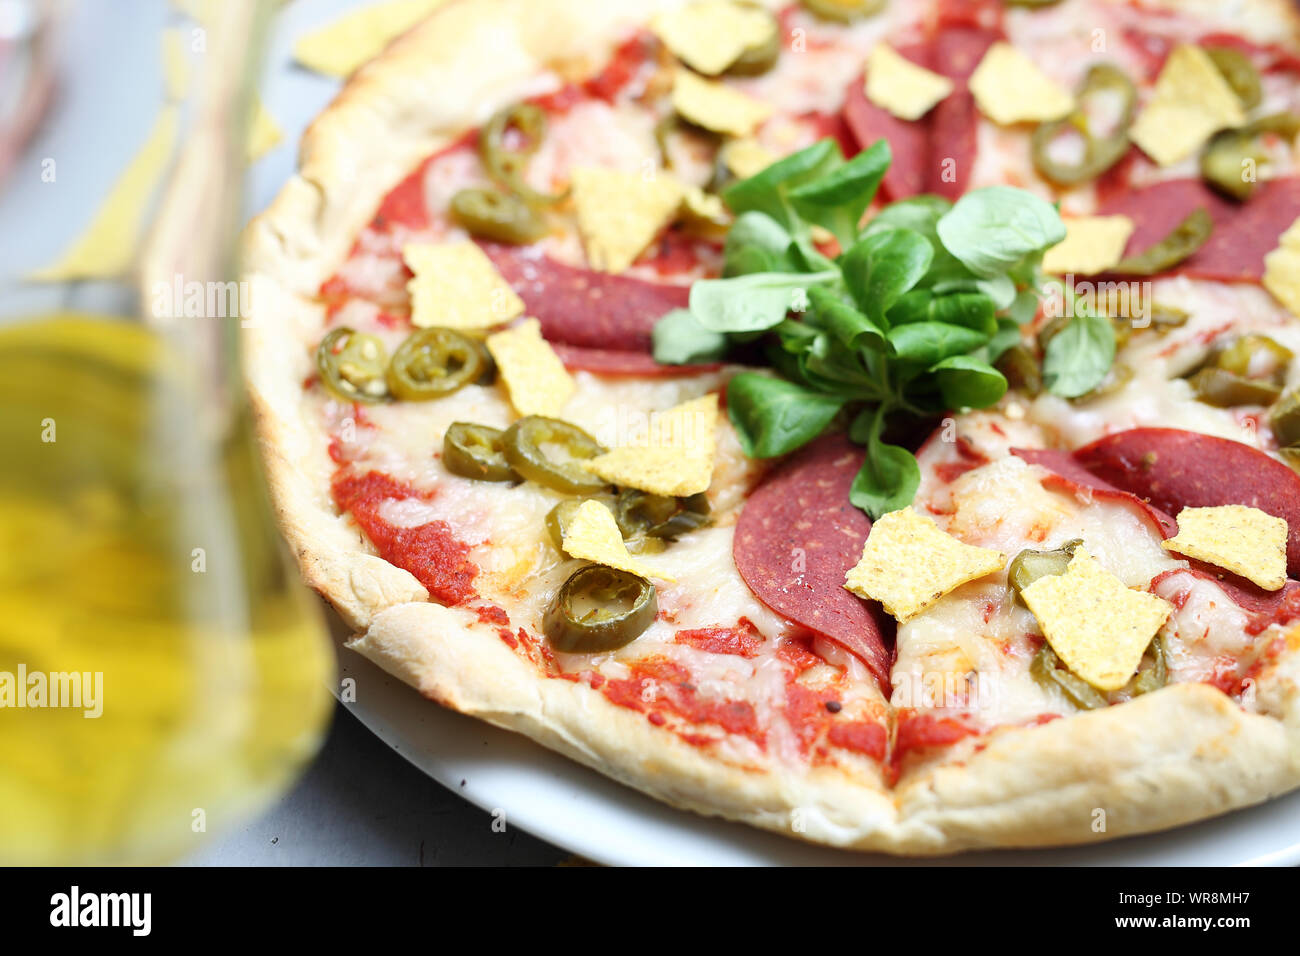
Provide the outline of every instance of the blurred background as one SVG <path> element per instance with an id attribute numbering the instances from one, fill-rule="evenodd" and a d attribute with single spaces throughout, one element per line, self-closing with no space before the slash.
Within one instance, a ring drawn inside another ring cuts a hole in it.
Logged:
<path id="1" fill-rule="evenodd" d="M 235 280 L 234 236 L 248 216 L 267 205 L 294 168 L 296 141 L 352 68 L 437 4 L 434 0 L 172 0 L 0 0 L 0 436 L 7 468 L 0 470 L 0 863 L 393 864 L 557 863 L 567 854 L 499 821 L 412 766 L 329 696 L 339 682 L 331 620 L 285 560 L 269 514 L 237 374 L 238 297 L 218 315 L 192 316 L 173 293 L 196 281 L 210 291 Z M 451 717 L 459 747 L 481 743 L 478 724 Z"/>

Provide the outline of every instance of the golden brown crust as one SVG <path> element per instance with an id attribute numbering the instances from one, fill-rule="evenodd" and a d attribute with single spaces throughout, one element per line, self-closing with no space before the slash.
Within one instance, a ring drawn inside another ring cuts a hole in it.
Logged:
<path id="1" fill-rule="evenodd" d="M 929 855 L 973 847 L 1070 844 L 1165 828 L 1257 802 L 1300 784 L 1300 638 L 1257 681 L 1258 714 L 1248 713 L 1208 685 L 1175 685 L 1127 704 L 1033 727 L 1000 729 L 966 746 L 961 760 L 915 765 L 892 790 L 831 767 L 787 773 L 746 770 L 720 761 L 580 683 L 544 677 L 469 613 L 432 604 L 415 577 L 374 556 L 356 529 L 335 512 L 328 493 L 331 465 L 323 436 L 305 414 L 301 383 L 312 370 L 302 345 L 325 320 L 314 290 L 339 264 L 385 193 L 422 159 L 500 106 L 520 98 L 545 64 L 602 61 L 621 36 L 671 0 L 455 0 L 358 73 L 304 136 L 298 173 L 248 230 L 245 262 L 253 287 L 253 313 L 246 335 L 246 372 L 277 514 L 309 584 L 333 603 L 359 635 L 349 645 L 435 701 L 518 732 L 668 803 L 832 845 Z M 1294 25 L 1294 15 L 1277 0 L 1252 0 L 1251 10 Z"/>

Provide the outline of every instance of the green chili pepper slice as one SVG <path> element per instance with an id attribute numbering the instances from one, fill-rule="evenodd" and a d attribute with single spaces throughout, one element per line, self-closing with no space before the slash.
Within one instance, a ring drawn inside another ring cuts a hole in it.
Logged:
<path id="1" fill-rule="evenodd" d="M 1188 312 L 1179 308 L 1157 303 L 1151 307 L 1151 323 L 1159 332 L 1172 328 L 1180 327 L 1186 323 L 1191 316 Z"/>
<path id="2" fill-rule="evenodd" d="M 743 76 L 759 75 L 768 71 L 777 63 L 781 48 L 781 29 L 776 17 L 758 4 L 744 2 L 737 5 L 763 13 L 770 24 L 770 29 L 763 40 L 746 48 L 739 56 L 725 71 L 729 74 Z"/>
<path id="3" fill-rule="evenodd" d="M 331 393 L 345 401 L 376 405 L 389 399 L 389 388 L 385 380 L 385 369 L 388 364 L 387 352 L 381 340 L 375 336 L 359 332 L 347 327 L 340 327 L 329 332 L 322 340 L 317 348 L 316 363 L 322 382 Z"/>
<path id="4" fill-rule="evenodd" d="M 1247 378 L 1221 368 L 1204 367 L 1191 376 L 1188 380 L 1198 401 L 1215 407 L 1226 408 L 1247 405 L 1271 405 L 1280 396 L 1281 388 L 1271 382 Z"/>
<path id="5" fill-rule="evenodd" d="M 1012 561 L 1008 568 L 1008 585 L 1016 602 L 1024 607 L 1023 590 L 1042 577 L 1065 573 L 1076 549 L 1083 544 L 1082 539 L 1072 539 L 1056 549 L 1045 551 L 1027 549 L 1020 552 Z"/>
<path id="6" fill-rule="evenodd" d="M 1031 662 L 1031 674 L 1041 686 L 1059 688 L 1074 704 L 1082 709 L 1099 709 L 1109 705 L 1106 697 L 1081 678 L 1063 666 L 1060 660 L 1047 643 L 1045 643 Z"/>
<path id="7" fill-rule="evenodd" d="M 1121 274 L 1149 276 L 1166 271 L 1190 256 L 1200 248 L 1209 237 L 1213 229 L 1213 221 L 1204 207 L 1198 207 L 1190 213 L 1165 237 L 1141 252 L 1123 259 L 1109 271 Z"/>
<path id="8" fill-rule="evenodd" d="M 475 188 L 462 189 L 455 193 L 450 202 L 451 218 L 474 236 L 512 244 L 525 244 L 536 240 L 546 233 L 546 225 L 535 210 L 519 198 L 495 189 Z"/>
<path id="9" fill-rule="evenodd" d="M 562 194 L 543 194 L 530 187 L 524 180 L 527 162 L 539 147 L 547 128 L 547 118 L 544 110 L 535 104 L 519 103 L 498 111 L 482 128 L 479 139 L 480 156 L 489 175 L 492 179 L 527 203 L 535 205 L 549 205 L 563 198 Z M 523 141 L 521 145 L 513 146 L 507 141 L 514 135 Z"/>
<path id="10" fill-rule="evenodd" d="M 567 422 L 541 416 L 526 416 L 510 426 L 503 437 L 506 460 L 520 476 L 554 490 L 572 494 L 596 494 L 606 489 L 608 483 L 581 467 L 580 462 L 601 455 L 607 450 L 580 428 Z"/>
<path id="11" fill-rule="evenodd" d="M 387 376 L 389 389 L 396 398 L 408 401 L 427 401 L 446 396 L 479 379 L 483 371 L 482 353 L 478 344 L 467 336 L 452 329 L 432 327 L 415 331 L 398 347 L 389 366 Z"/>
<path id="12" fill-rule="evenodd" d="M 1201 155 L 1200 168 L 1202 177 L 1212 187 L 1223 194 L 1243 202 L 1253 195 L 1259 184 L 1258 167 L 1268 159 L 1263 138 L 1268 134 L 1277 134 L 1286 139 L 1293 139 L 1300 130 L 1300 116 L 1286 111 L 1260 118 L 1241 128 L 1219 131 L 1211 140 Z"/>
<path id="13" fill-rule="evenodd" d="M 1300 388 L 1294 388 L 1287 391 L 1269 412 L 1269 424 L 1279 445 L 1285 448 L 1292 446 L 1300 446 Z"/>
<path id="14" fill-rule="evenodd" d="M 1258 333 L 1248 333 L 1238 337 L 1225 347 L 1216 351 L 1210 363 L 1213 367 L 1227 371 L 1244 378 L 1265 380 L 1279 385 L 1284 381 L 1294 354 L 1291 350 L 1269 337 Z"/>
<path id="15" fill-rule="evenodd" d="M 703 493 L 684 498 L 656 495 L 635 489 L 624 489 L 617 496 L 614 513 L 621 532 L 625 539 L 645 537 L 673 540 L 682 534 L 708 524 L 709 506 L 707 496 Z"/>
<path id="16" fill-rule="evenodd" d="M 656 590 L 653 584 L 644 578 L 624 571 L 599 565 L 589 565 L 578 570 L 562 585 L 543 618 L 543 631 L 554 648 L 565 653 L 592 653 L 615 650 L 633 641 L 652 624 L 658 613 Z"/>
<path id="17" fill-rule="evenodd" d="M 1140 667 L 1131 684 L 1133 696 L 1137 696 L 1157 690 L 1168 684 L 1168 666 L 1167 653 L 1161 635 L 1156 635 L 1147 649 Z"/>
<path id="18" fill-rule="evenodd" d="M 1007 380 L 1009 387 L 1019 390 L 1029 397 L 1035 397 L 1041 393 L 1043 385 L 1041 370 L 1039 363 L 1029 348 L 1022 344 L 1016 344 L 1007 349 L 999 358 L 996 364 L 997 370 L 1002 373 Z"/>
<path id="19" fill-rule="evenodd" d="M 546 516 L 545 523 L 551 541 L 557 551 L 563 552 L 563 542 L 564 536 L 578 508 L 587 501 L 592 500 L 598 501 L 614 514 L 615 510 L 613 495 L 597 495 L 583 498 L 566 498 L 555 505 Z"/>
<path id="20" fill-rule="evenodd" d="M 1246 110 L 1252 109 L 1260 103 L 1262 98 L 1262 88 L 1260 75 L 1248 56 L 1239 49 L 1223 46 L 1204 46 L 1203 50 L 1240 100 Z"/>
<path id="21" fill-rule="evenodd" d="M 497 482 L 520 480 L 507 461 L 504 452 L 504 430 L 474 423 L 456 422 L 449 426 L 444 436 L 442 460 L 445 467 L 454 474 L 475 480 Z"/>
<path id="22" fill-rule="evenodd" d="M 1090 129 L 1087 115 L 1081 106 L 1068 116 L 1059 120 L 1038 124 L 1031 137 L 1031 156 L 1035 167 L 1044 178 L 1058 185 L 1067 186 L 1095 178 L 1115 164 L 1128 150 L 1129 140 L 1127 131 L 1135 112 L 1137 97 L 1135 85 L 1124 72 L 1111 64 L 1101 63 L 1090 68 L 1076 94 L 1076 103 L 1083 104 L 1088 98 L 1117 90 L 1121 97 L 1121 113 L 1113 131 L 1106 135 L 1094 135 Z M 1082 155 L 1078 162 L 1072 163 L 1060 160 L 1052 155 L 1052 146 L 1061 135 L 1066 132 L 1080 135 L 1084 141 Z"/>
<path id="23" fill-rule="evenodd" d="M 811 13 L 819 18 L 844 23 L 874 15 L 883 9 L 888 0 L 801 0 L 801 5 Z"/>

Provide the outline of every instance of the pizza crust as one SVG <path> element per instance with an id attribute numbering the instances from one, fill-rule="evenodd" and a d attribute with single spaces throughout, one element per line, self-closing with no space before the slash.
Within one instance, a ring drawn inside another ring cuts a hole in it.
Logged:
<path id="1" fill-rule="evenodd" d="M 306 418 L 301 384 L 313 369 L 302 343 L 324 322 L 324 307 L 312 300 L 318 285 L 336 269 L 386 193 L 422 160 L 501 107 L 533 92 L 538 71 L 562 63 L 581 74 L 603 62 L 623 35 L 674 0 L 454 0 L 359 71 L 303 137 L 299 172 L 247 230 L 243 260 L 253 291 L 245 338 L 245 371 L 277 516 L 309 585 L 326 597 L 359 635 L 348 645 L 442 705 L 511 729 L 674 806 L 733 819 L 819 843 L 905 854 L 936 854 L 978 847 L 1071 844 L 1166 828 L 1261 801 L 1300 784 L 1300 636 L 1294 633 L 1281 657 L 1257 682 L 1261 714 L 1247 713 L 1219 691 L 1201 684 L 1175 685 L 1118 707 L 1076 715 L 1031 728 L 1002 728 L 980 738 L 961 761 L 916 765 L 892 788 L 828 766 L 793 775 L 744 769 L 712 757 L 579 682 L 544 678 L 467 611 L 435 605 L 414 576 L 379 559 L 347 518 L 336 514 L 328 492 L 332 467 L 322 433 Z M 1297 22 L 1289 8 L 1273 0 L 1252 0 L 1242 17 Z M 1105 811 L 1105 830 L 1093 830 L 1098 810 Z"/>

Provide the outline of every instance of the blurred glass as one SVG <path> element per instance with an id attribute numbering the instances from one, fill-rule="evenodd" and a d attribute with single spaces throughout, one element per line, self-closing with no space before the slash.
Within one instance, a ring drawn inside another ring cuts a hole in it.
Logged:
<path id="1" fill-rule="evenodd" d="M 170 861 L 199 848 L 205 836 L 227 830 L 280 792 L 317 749 L 328 717 L 333 661 L 317 603 L 287 564 L 269 506 L 238 370 L 237 345 L 248 293 L 235 283 L 234 248 L 241 207 L 246 120 L 271 4 L 249 0 L 204 5 L 203 21 L 189 20 L 164 1 L 49 3 L 0 0 L 0 173 L 0 225 L 7 249 L 0 287 L 0 691 L 0 863 L 142 863 Z M 138 240 L 120 223 L 108 223 L 101 247 L 80 250 L 93 267 L 126 251 L 131 265 L 122 275 L 31 279 L 31 247 L 56 253 L 71 246 L 164 109 L 174 109 L 180 126 L 159 183 L 126 205 L 147 218 Z M 179 106 L 164 107 L 161 27 L 176 27 L 191 46 L 192 92 Z M 139 60 L 152 47 L 156 70 Z M 87 204 L 88 181 L 101 192 Z M 78 55 L 87 42 L 99 57 Z"/>

